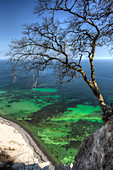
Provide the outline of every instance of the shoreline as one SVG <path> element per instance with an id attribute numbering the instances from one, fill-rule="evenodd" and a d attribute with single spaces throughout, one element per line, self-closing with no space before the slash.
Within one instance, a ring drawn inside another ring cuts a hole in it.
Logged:
<path id="1" fill-rule="evenodd" d="M 3 124 L 7 125 L 14 128 L 15 129 L 20 133 L 22 137 L 28 145 L 31 149 L 32 148 L 34 155 L 34 156 L 38 158 L 39 162 L 49 162 L 50 166 L 50 169 L 53 170 L 54 168 L 54 164 L 51 160 L 47 155 L 41 148 L 38 144 L 38 143 L 28 131 L 29 130 L 27 130 L 23 127 L 15 122 L 4 117 L 0 115 L 0 123 Z"/>

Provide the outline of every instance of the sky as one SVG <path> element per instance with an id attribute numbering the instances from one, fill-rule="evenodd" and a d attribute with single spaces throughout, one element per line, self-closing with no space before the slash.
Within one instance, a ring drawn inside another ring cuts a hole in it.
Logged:
<path id="1" fill-rule="evenodd" d="M 33 0 L 0 0 L 0 59 L 6 59 L 6 57 L 5 55 L 9 49 L 9 45 L 12 39 L 20 39 L 22 36 L 22 30 L 23 32 L 22 25 L 24 25 L 26 23 L 30 23 L 37 22 L 38 20 L 37 16 L 34 13 L 33 15 L 33 10 L 35 6 L 35 1 Z M 107 48 L 101 48 L 97 50 L 96 55 L 99 59 L 100 58 L 106 59 L 106 57 L 109 58 L 113 58 L 113 55 L 112 55 L 109 53 Z"/>
<path id="2" fill-rule="evenodd" d="M 10 44 L 11 40 L 17 38 L 17 39 L 22 37 L 22 25 L 26 23 L 30 23 L 38 21 L 36 15 L 33 14 L 33 9 L 35 6 L 35 4 L 33 0 L 0 0 L 0 58 L 3 58 L 5 53 L 6 53 L 9 48 L 8 45 Z"/>

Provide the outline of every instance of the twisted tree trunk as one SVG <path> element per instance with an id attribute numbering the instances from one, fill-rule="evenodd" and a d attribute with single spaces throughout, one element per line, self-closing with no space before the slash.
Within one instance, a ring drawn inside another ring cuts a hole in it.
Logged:
<path id="1" fill-rule="evenodd" d="M 113 104 L 112 104 L 109 106 L 106 105 L 102 96 L 102 95 L 99 90 L 98 88 L 99 87 L 95 88 L 94 87 L 93 92 L 96 97 L 98 101 L 99 105 L 101 108 L 103 112 L 102 117 L 103 122 L 105 122 L 105 123 L 111 120 L 112 118 L 113 120 Z"/>
<path id="2" fill-rule="evenodd" d="M 80 70 L 81 75 L 82 73 L 83 78 L 90 88 L 96 97 L 98 101 L 99 105 L 100 106 L 102 111 L 103 111 L 102 118 L 103 122 L 105 122 L 105 123 L 112 119 L 113 119 L 113 104 L 112 104 L 109 106 L 106 105 L 103 98 L 102 94 L 101 94 L 98 86 L 96 82 L 94 73 L 92 75 L 91 73 L 92 81 L 89 80 L 86 75 L 84 71 L 82 70 Z M 94 68 L 93 70 L 92 68 L 92 72 L 94 72 Z"/>

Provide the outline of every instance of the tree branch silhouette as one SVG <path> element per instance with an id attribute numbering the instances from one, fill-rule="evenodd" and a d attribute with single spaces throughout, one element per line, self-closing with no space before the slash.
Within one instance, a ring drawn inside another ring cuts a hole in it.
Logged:
<path id="1" fill-rule="evenodd" d="M 59 76 L 59 81 L 61 84 L 67 75 L 69 81 L 80 76 L 80 74 L 93 92 L 97 99 L 100 106 L 104 113 L 108 108 L 105 103 L 96 81 L 95 76 L 94 62 L 95 54 L 96 47 L 109 46 L 113 39 L 113 3 L 108 0 L 104 1 L 104 0 L 97 1 L 93 0 L 45 0 L 37 0 L 37 3 L 34 12 L 37 15 L 40 22 L 30 24 L 30 25 L 24 24 L 24 37 L 19 40 L 15 40 L 11 42 L 9 55 L 11 56 L 11 61 L 14 62 L 16 67 L 20 62 L 26 70 L 33 70 L 42 71 L 49 67 L 57 69 Z M 90 65 L 91 79 L 88 78 L 82 67 L 82 61 L 84 57 L 88 58 Z M 109 116 L 104 116 L 103 120 L 107 121 Z M 61 14 L 65 17 L 62 19 L 59 14 Z"/>

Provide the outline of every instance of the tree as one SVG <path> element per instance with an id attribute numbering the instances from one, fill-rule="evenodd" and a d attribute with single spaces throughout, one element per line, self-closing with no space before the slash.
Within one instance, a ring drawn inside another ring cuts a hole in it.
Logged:
<path id="1" fill-rule="evenodd" d="M 64 78 L 68 76 L 70 82 L 73 78 L 77 78 L 80 74 L 81 75 L 96 97 L 101 108 L 103 112 L 103 121 L 106 122 L 113 116 L 113 109 L 111 106 L 107 106 L 105 103 L 96 81 L 95 77 L 94 62 L 95 55 L 95 51 L 97 47 L 108 46 L 112 43 L 113 39 L 113 5 L 112 1 L 108 0 L 46 0 L 37 0 L 36 6 L 33 12 L 38 15 L 39 22 L 30 24 L 31 25 L 25 24 L 24 33 L 23 31 L 24 37 L 19 40 L 15 40 L 11 42 L 10 49 L 11 49 L 9 53 L 11 57 L 11 60 L 15 66 L 15 71 L 18 65 L 24 66 L 25 70 L 35 70 L 37 73 L 46 69 L 44 68 L 51 67 L 57 70 L 59 77 L 59 81 L 63 82 Z M 82 67 L 81 62 L 84 57 L 88 58 L 90 64 L 91 78 L 88 80 L 87 76 Z M 63 17 L 60 16 L 63 15 Z"/>

